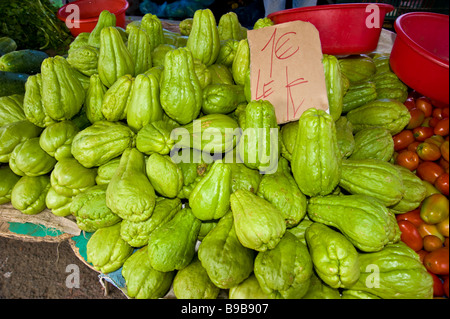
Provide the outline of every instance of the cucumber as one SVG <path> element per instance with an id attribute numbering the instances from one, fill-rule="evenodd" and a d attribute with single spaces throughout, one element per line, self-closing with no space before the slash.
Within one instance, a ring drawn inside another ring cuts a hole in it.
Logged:
<path id="1" fill-rule="evenodd" d="M 28 74 L 20 73 L 8 72 L 0 71 L 0 97 L 5 96 L 16 94 L 25 94 L 25 84 L 29 75 Z"/>
<path id="2" fill-rule="evenodd" d="M 16 50 L 17 49 L 17 45 L 15 41 L 12 39 L 8 37 L 4 36 L 5 37 L 0 37 L 0 56 L 4 55 L 5 54 Z"/>
<path id="3" fill-rule="evenodd" d="M 0 57 L 0 71 L 5 71 L 18 73 L 35 74 L 40 72 L 40 68 L 43 60 L 49 57 L 47 53 L 41 51 L 35 50 L 25 49 L 7 53 Z"/>

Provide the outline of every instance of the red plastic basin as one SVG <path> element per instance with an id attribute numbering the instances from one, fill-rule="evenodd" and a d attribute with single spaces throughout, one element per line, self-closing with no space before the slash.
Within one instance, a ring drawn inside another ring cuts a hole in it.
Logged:
<path id="1" fill-rule="evenodd" d="M 116 15 L 116 25 L 125 29 L 125 15 L 126 11 L 129 6 L 128 2 L 125 0 L 78 0 L 69 3 L 60 8 L 57 13 L 57 17 L 67 25 L 71 33 L 74 37 L 83 32 L 91 32 L 95 27 L 98 21 L 98 17 L 103 10 L 107 10 Z M 78 6 L 79 17 L 77 17 L 76 10 L 73 9 L 73 5 Z M 73 26 L 78 22 L 79 27 Z"/>
<path id="2" fill-rule="evenodd" d="M 323 54 L 340 55 L 360 54 L 372 52 L 376 49 L 383 24 L 384 19 L 386 14 L 394 9 L 392 5 L 380 3 L 353 3 L 349 4 L 322 5 L 310 7 L 297 8 L 284 10 L 273 13 L 267 16 L 276 24 L 298 20 L 310 22 L 318 29 L 322 46 L 322 50 Z M 378 6 L 378 14 L 374 13 L 373 6 Z M 378 27 L 372 27 L 375 23 Z"/>
<path id="3" fill-rule="evenodd" d="M 413 89 L 439 103 L 449 105 L 449 16 L 435 13 L 415 12 L 402 15 L 396 19 L 394 26 L 397 34 L 390 57 L 390 64 L 392 69 L 403 82 Z"/>

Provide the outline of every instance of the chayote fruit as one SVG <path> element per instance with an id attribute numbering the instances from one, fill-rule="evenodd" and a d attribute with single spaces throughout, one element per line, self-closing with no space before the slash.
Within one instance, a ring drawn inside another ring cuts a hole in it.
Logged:
<path id="1" fill-rule="evenodd" d="M 146 220 L 138 222 L 133 222 L 129 220 L 123 220 L 121 224 L 121 237 L 125 240 L 133 247 L 142 247 L 147 245 L 150 234 L 157 228 L 163 225 L 172 219 L 182 208 L 181 200 L 177 198 L 173 199 L 163 198 L 165 197 L 158 197 L 155 206 L 152 216 Z"/>
<path id="2" fill-rule="evenodd" d="M 369 293 L 385 299 L 428 299 L 433 298 L 433 280 L 423 264 L 420 260 L 419 255 L 402 242 L 388 245 L 378 252 L 366 253 L 359 253 L 361 275 L 359 279 L 350 289 Z"/>
<path id="3" fill-rule="evenodd" d="M 143 29 L 137 28 L 130 28 L 128 35 L 127 48 L 131 55 L 134 62 L 134 74 L 136 76 L 145 72 L 152 67 L 152 52 L 150 44 L 150 40 L 148 35 Z"/>
<path id="4" fill-rule="evenodd" d="M 90 45 L 86 45 L 73 50 L 71 50 L 68 55 L 67 60 L 72 67 L 76 69 L 83 74 L 90 77 L 91 76 L 98 73 L 98 64 L 99 48 Z"/>
<path id="5" fill-rule="evenodd" d="M 72 157 L 71 149 L 72 141 L 75 136 L 79 131 L 78 127 L 71 121 L 62 121 L 55 123 L 51 124 L 44 129 L 40 137 L 39 142 L 41 148 L 57 160 L 61 160 L 63 158 L 67 158 Z"/>
<path id="6" fill-rule="evenodd" d="M 11 192 L 11 203 L 14 208 L 28 215 L 34 215 L 43 211 L 46 207 L 45 198 L 51 186 L 49 176 L 47 175 L 42 175 L 38 176 L 23 176 L 14 186 Z"/>
<path id="7" fill-rule="evenodd" d="M 271 297 L 270 295 L 265 293 L 262 289 L 253 272 L 249 277 L 237 285 L 230 288 L 229 291 L 229 299 L 270 299 Z"/>
<path id="8" fill-rule="evenodd" d="M 178 153 L 178 160 L 177 164 L 180 168 L 183 174 L 183 186 L 181 190 L 178 195 L 178 198 L 183 199 L 188 199 L 192 191 L 197 184 L 206 174 L 211 164 L 205 162 L 202 156 L 202 152 L 198 150 L 190 148 L 185 149 L 181 149 Z"/>
<path id="9" fill-rule="evenodd" d="M 220 40 L 225 40 L 230 39 L 241 40 L 242 38 L 241 24 L 240 24 L 238 16 L 235 12 L 230 11 L 222 15 L 219 20 L 218 24 L 218 28 L 219 36 Z"/>
<path id="10" fill-rule="evenodd" d="M 212 221 L 202 221 L 202 222 L 198 236 L 197 240 L 202 241 L 205 237 L 213 228 L 217 226 L 218 221 L 214 220 L 210 220 Z"/>
<path id="11" fill-rule="evenodd" d="M 78 227 L 82 230 L 89 232 L 94 232 L 99 228 L 111 226 L 121 221 L 122 219 L 108 208 L 106 204 L 106 193 L 107 185 L 96 185 L 87 189 L 81 193 L 73 197 L 70 206 L 71 213 L 75 216 Z"/>
<path id="12" fill-rule="evenodd" d="M 290 228 L 298 224 L 303 219 L 306 214 L 307 198 L 299 189 L 291 173 L 288 160 L 283 157 L 280 157 L 277 171 L 273 174 L 267 174 L 262 177 L 257 194 L 259 196 L 265 199 L 278 209 L 281 211 L 286 223 L 286 227 Z"/>
<path id="13" fill-rule="evenodd" d="M 390 207 L 390 210 L 396 214 L 406 213 L 419 207 L 423 201 L 427 196 L 427 189 L 423 182 L 421 178 L 419 177 L 413 172 L 406 168 L 399 165 L 394 166 L 399 170 L 401 178 L 403 182 L 404 190 L 402 198 L 398 203 Z"/>
<path id="14" fill-rule="evenodd" d="M 226 163 L 231 169 L 231 191 L 234 192 L 238 189 L 245 189 L 251 192 L 256 194 L 257 192 L 263 175 L 260 174 L 258 170 L 251 169 L 246 166 L 242 163 Z"/>
<path id="15" fill-rule="evenodd" d="M 7 124 L 27 119 L 24 113 L 23 106 L 24 94 L 12 94 L 14 95 L 4 96 L 0 97 L 0 127 Z"/>
<path id="16" fill-rule="evenodd" d="M 156 197 L 154 189 L 147 176 L 145 170 L 145 162 L 144 155 L 134 148 L 128 148 L 123 153 L 118 166 L 107 187 L 106 194 L 106 204 L 113 212 L 123 219 L 127 219 L 131 221 L 143 221 L 147 219 L 152 215 L 155 205 Z"/>
<path id="17" fill-rule="evenodd" d="M 114 122 L 121 120 L 125 120 L 127 117 L 127 105 L 129 100 L 130 94 L 134 85 L 135 80 L 130 74 L 126 74 L 119 77 L 108 89 L 105 93 L 103 97 L 101 108 L 102 115 L 109 121 Z"/>
<path id="18" fill-rule="evenodd" d="M 104 86 L 99 77 L 98 74 L 95 74 L 90 77 L 90 82 L 89 87 L 86 93 L 86 98 L 84 106 L 86 113 L 86 115 L 90 123 L 94 123 L 98 121 L 106 120 L 102 112 L 102 108 L 103 98 L 107 90 L 106 86 Z"/>
<path id="19" fill-rule="evenodd" d="M 45 109 L 43 105 L 41 92 L 42 84 L 42 77 L 41 73 L 29 76 L 25 84 L 25 91 L 23 105 L 24 112 L 26 119 L 35 125 L 41 127 L 45 127 L 52 123 L 57 122 L 51 118 Z"/>
<path id="20" fill-rule="evenodd" d="M 10 202 L 11 198 L 11 193 L 14 186 L 19 180 L 22 176 L 17 175 L 12 171 L 8 165 L 4 165 L 0 166 L 0 205 Z"/>
<path id="21" fill-rule="evenodd" d="M 320 280 L 314 272 L 311 277 L 310 284 L 309 288 L 307 292 L 302 298 L 303 299 L 341 299 L 341 296 L 339 290 L 335 288 L 332 288 Z"/>
<path id="22" fill-rule="evenodd" d="M 78 133 L 73 139 L 71 151 L 73 156 L 84 166 L 89 168 L 107 163 L 108 161 L 121 155 L 126 148 L 134 147 L 135 143 L 135 135 L 129 127 L 120 122 L 98 121 Z"/>
<path id="23" fill-rule="evenodd" d="M 98 229 L 90 238 L 86 246 L 87 262 L 92 264 L 95 269 L 103 273 L 110 273 L 120 268 L 133 252 L 133 248 L 125 241 L 120 237 L 120 222 L 111 226 Z"/>
<path id="24" fill-rule="evenodd" d="M 0 163 L 9 163 L 10 154 L 14 151 L 15 147 L 28 139 L 37 137 L 42 133 L 42 128 L 39 127 L 27 120 L 15 122 L 0 127 Z"/>
<path id="25" fill-rule="evenodd" d="M 218 219 L 222 217 L 229 211 L 230 205 L 231 181 L 231 168 L 221 160 L 216 160 L 211 166 L 210 170 L 206 174 L 196 185 L 189 196 L 189 204 L 194 215 L 199 219 L 203 221 L 208 220 Z"/>
<path id="26" fill-rule="evenodd" d="M 263 252 L 259 252 L 255 259 L 254 272 L 257 279 L 263 291 L 275 299 L 300 299 L 306 294 L 309 288 L 311 276 L 313 275 L 313 266 L 310 255 L 306 246 L 301 243 L 293 234 L 287 232 L 282 238 L 276 247 Z"/>
<path id="27" fill-rule="evenodd" d="M 243 246 L 237 238 L 233 221 L 233 214 L 230 212 L 219 220 L 218 224 L 209 232 L 201 242 L 198 249 L 198 257 L 213 283 L 220 288 L 227 289 L 237 285 L 250 276 L 253 270 L 254 262 L 254 251 Z"/>
<path id="28" fill-rule="evenodd" d="M 51 184 L 57 193 L 64 196 L 71 197 L 76 195 L 95 185 L 96 169 L 90 168 L 92 169 L 87 168 L 82 165 L 74 158 L 65 158 L 58 161 L 50 175 Z"/>
<path id="29" fill-rule="evenodd" d="M 155 269 L 161 271 L 170 271 L 183 269 L 190 263 L 195 253 L 195 247 L 196 241 L 201 225 L 201 221 L 194 216 L 190 208 L 183 208 L 169 221 L 160 227 L 151 232 L 148 242 L 148 254 L 151 266 Z"/>
<path id="30" fill-rule="evenodd" d="M 120 157 L 118 157 L 111 160 L 106 163 L 99 166 L 97 170 L 96 183 L 99 185 L 104 184 L 108 184 L 110 181 L 120 163 Z"/>
<path id="31" fill-rule="evenodd" d="M 292 155 L 294 151 L 296 139 L 297 139 L 298 126 L 299 124 L 298 120 L 296 121 L 290 122 L 283 125 L 282 126 L 280 132 L 281 137 L 280 138 L 280 149 L 281 155 L 291 162 L 292 158 Z"/>
<path id="32" fill-rule="evenodd" d="M 232 74 L 228 67 L 222 64 L 221 64 L 216 63 L 209 66 L 208 69 L 211 75 L 211 84 L 221 84 L 234 85 L 234 81 L 232 75 Z"/>
<path id="33" fill-rule="evenodd" d="M 39 143 L 40 137 L 33 137 L 17 145 L 10 155 L 9 164 L 10 168 L 18 175 L 25 176 L 23 175 L 33 176 L 37 176 L 46 174 L 52 171 L 57 161 L 45 151 L 41 147 Z"/>
<path id="34" fill-rule="evenodd" d="M 248 70 L 250 69 L 250 49 L 249 44 L 247 39 L 243 39 L 239 41 L 231 67 L 233 78 L 236 84 L 245 85 L 245 82 Z"/>
<path id="35" fill-rule="evenodd" d="M 319 223 L 314 223 L 306 229 L 305 237 L 316 273 L 326 284 L 333 288 L 344 288 L 352 286 L 359 278 L 360 274 L 360 269 L 359 254 L 354 246 L 345 236 L 323 224 Z"/>
<path id="36" fill-rule="evenodd" d="M 150 51 L 152 52 L 159 45 L 164 43 L 164 32 L 161 20 L 155 14 L 147 13 L 141 18 L 140 28 L 146 32 L 148 36 L 150 43 Z"/>
<path id="37" fill-rule="evenodd" d="M 49 191 L 48 191 L 45 199 L 46 207 L 51 210 L 52 213 L 57 216 L 61 216 L 63 217 L 71 215 L 70 206 L 70 205 L 72 201 L 72 197 L 58 194 L 53 187 L 50 187 Z"/>
<path id="38" fill-rule="evenodd" d="M 279 242 L 285 233 L 286 225 L 282 212 L 268 201 L 247 190 L 239 189 L 230 196 L 231 209 L 233 213 L 236 234 L 243 246 L 260 251 L 265 251 L 268 249 L 273 249 Z"/>
<path id="39" fill-rule="evenodd" d="M 175 274 L 175 272 L 162 272 L 154 269 L 151 265 L 148 256 L 148 252 L 147 245 L 134 253 L 123 263 L 122 274 L 126 282 L 127 294 L 130 298 L 143 299 L 155 299 L 162 298 L 170 288 Z"/>
<path id="40" fill-rule="evenodd" d="M 89 34 L 87 40 L 88 44 L 99 48 L 100 46 L 100 37 L 102 29 L 106 27 L 115 27 L 116 25 L 116 18 L 115 14 L 112 13 L 107 10 L 102 10 L 99 15 L 98 20 L 94 28 Z"/>
<path id="41" fill-rule="evenodd" d="M 314 222 L 309 219 L 308 216 L 304 216 L 306 217 L 300 221 L 300 223 L 295 226 L 291 228 L 288 228 L 287 230 L 296 236 L 298 240 L 300 240 L 303 244 L 307 245 L 306 241 L 305 236 L 306 231 L 309 226 L 314 223 Z"/>
<path id="42" fill-rule="evenodd" d="M 175 198 L 180 191 L 183 185 L 183 174 L 181 170 L 175 162 L 167 155 L 163 155 L 155 153 L 148 157 L 146 164 L 146 174 L 155 190 L 158 194 L 164 197 L 171 198 Z"/>
<path id="43" fill-rule="evenodd" d="M 181 299 L 216 299 L 220 291 L 220 288 L 214 285 L 197 256 L 195 256 L 189 265 L 177 272 L 173 281 L 173 290 L 176 298 Z"/>
<path id="44" fill-rule="evenodd" d="M 345 116 L 341 116 L 335 123 L 336 131 L 336 136 L 339 149 L 342 158 L 346 158 L 350 157 L 353 153 L 355 149 L 355 137 L 353 134 L 353 130 L 352 125 Z"/>
<path id="45" fill-rule="evenodd" d="M 207 86 L 211 84 L 212 80 L 212 77 L 208 67 L 199 60 L 194 58 L 194 71 L 199 81 L 201 89 L 204 90 Z"/>
<path id="46" fill-rule="evenodd" d="M 357 290 L 345 289 L 342 292 L 342 299 L 381 299 L 381 298 L 373 294 L 366 292 Z"/>
<path id="47" fill-rule="evenodd" d="M 159 45 L 153 50 L 152 55 L 152 64 L 155 68 L 156 67 L 164 66 L 164 60 L 167 53 L 168 52 L 173 50 L 177 48 L 173 45 L 164 43 Z"/>
<path id="48" fill-rule="evenodd" d="M 136 148 L 141 152 L 147 155 L 154 153 L 158 153 L 162 155 L 166 155 L 169 154 L 172 148 L 175 143 L 175 141 L 171 139 L 171 133 L 174 126 L 171 124 L 162 120 L 149 123 L 145 125 L 137 132 L 136 139 Z"/>

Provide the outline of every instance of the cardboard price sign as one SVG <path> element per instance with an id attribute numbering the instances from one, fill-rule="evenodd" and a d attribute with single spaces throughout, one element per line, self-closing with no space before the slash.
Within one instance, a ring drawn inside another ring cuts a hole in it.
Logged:
<path id="1" fill-rule="evenodd" d="M 313 107 L 327 111 L 329 107 L 322 60 L 321 44 L 318 30 L 310 22 L 295 21 L 258 29 L 247 31 L 250 50 L 250 57 L 251 97 L 253 101 L 261 99 L 270 101 L 275 107 L 278 124 L 286 123 L 297 120 L 306 109 Z"/>

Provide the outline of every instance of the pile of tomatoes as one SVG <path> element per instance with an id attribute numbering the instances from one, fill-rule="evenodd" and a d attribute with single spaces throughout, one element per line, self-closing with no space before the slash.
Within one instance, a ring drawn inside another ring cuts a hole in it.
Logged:
<path id="1" fill-rule="evenodd" d="M 410 122 L 403 131 L 393 136 L 395 152 L 395 163 L 407 168 L 421 178 L 428 190 L 427 196 L 418 208 L 404 214 L 396 215 L 399 227 L 402 232 L 401 240 L 417 252 L 428 271 L 434 278 L 434 297 L 449 297 L 449 106 L 434 105 L 427 97 L 421 96 L 412 91 L 404 104 L 409 109 L 411 116 Z"/>

